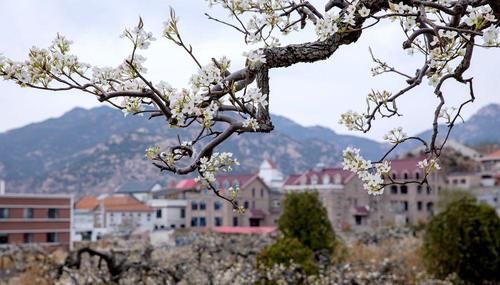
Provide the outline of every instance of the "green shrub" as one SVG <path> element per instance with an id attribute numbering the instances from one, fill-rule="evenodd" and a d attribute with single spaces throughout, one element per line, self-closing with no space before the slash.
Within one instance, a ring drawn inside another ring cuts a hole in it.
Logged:
<path id="1" fill-rule="evenodd" d="M 315 252 L 327 249 L 330 255 L 334 251 L 336 239 L 335 233 L 328 218 L 326 210 L 319 199 L 317 192 L 302 192 L 300 193 L 290 193 L 286 195 L 283 205 L 284 209 L 278 221 L 278 227 L 281 233 L 286 237 L 291 238 L 295 238 L 301 242 L 304 246 Z"/>
<path id="2" fill-rule="evenodd" d="M 318 269 L 315 263 L 313 251 L 306 247 L 295 238 L 291 238 L 281 237 L 274 243 L 264 248 L 257 256 L 257 265 L 260 267 L 271 268 L 277 264 L 282 264 L 287 266 L 293 263 L 300 266 L 301 269 L 308 275 L 317 273 Z"/>
<path id="3" fill-rule="evenodd" d="M 479 205 L 470 199 L 464 198 L 450 203 L 446 209 L 431 220 L 428 226 L 424 237 L 423 252 L 424 261 L 428 271 L 441 279 L 451 274 L 455 274 L 463 281 L 474 284 L 482 284 L 486 281 L 495 282 L 500 282 L 500 219 L 492 208 L 486 205 Z"/>

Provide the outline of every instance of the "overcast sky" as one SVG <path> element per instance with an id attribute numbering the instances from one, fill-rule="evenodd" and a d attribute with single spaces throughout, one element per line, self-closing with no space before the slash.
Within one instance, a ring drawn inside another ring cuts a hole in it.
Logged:
<path id="1" fill-rule="evenodd" d="M 69 0 L 0 0 L 0 18 L 4 24 L 0 29 L 0 53 L 15 60 L 24 60 L 31 46 L 47 47 L 58 32 L 74 41 L 73 50 L 79 57 L 81 61 L 100 66 L 117 66 L 130 52 L 130 44 L 119 36 L 124 28 L 136 25 L 139 15 L 144 19 L 146 30 L 154 32 L 158 39 L 144 54 L 148 59 L 147 64 L 149 77 L 154 81 L 165 80 L 175 87 L 182 88 L 196 69 L 189 57 L 178 48 L 159 36 L 164 22 L 168 18 L 169 6 L 174 7 L 180 19 L 180 28 L 186 41 L 193 45 L 195 54 L 207 64 L 211 57 L 227 56 L 232 59 L 233 69 L 243 66 L 242 52 L 256 48 L 244 46 L 240 35 L 227 27 L 208 20 L 203 14 L 209 12 L 224 18 L 227 14 L 219 10 L 210 10 L 204 0 L 165 0 L 159 1 L 89 0 L 85 1 Z M 384 89 L 396 91 L 403 86 L 403 80 L 387 75 L 373 78 L 369 72 L 373 65 L 367 48 L 371 46 L 377 56 L 412 75 L 418 63 L 417 58 L 408 56 L 401 48 L 402 38 L 397 24 L 388 22 L 366 31 L 357 43 L 342 47 L 328 60 L 312 64 L 299 64 L 289 68 L 271 71 L 271 112 L 288 117 L 304 125 L 321 125 L 329 127 L 340 133 L 350 133 L 338 123 L 339 115 L 348 110 L 363 111 L 366 94 L 372 89 Z M 100 105 L 93 96 L 76 92 L 55 93 L 26 89 L 9 82 L 0 81 L 0 132 L 58 116 L 77 106 L 88 108 Z M 411 134 L 431 128 L 432 113 L 437 100 L 425 81 L 422 87 L 406 96 L 399 103 L 400 111 L 405 115 L 394 120 L 377 120 L 372 132 L 363 136 L 379 140 L 390 129 L 401 125 Z M 484 49 L 476 48 L 471 69 L 467 74 L 475 77 L 476 102 L 465 109 L 463 114 L 466 119 L 480 108 L 490 103 L 500 103 L 498 87 L 500 76 L 500 49 Z M 455 106 L 468 95 L 467 89 L 462 86 L 450 84 L 446 89 L 447 106 Z M 287 38 L 285 42 L 298 42 L 315 40 L 314 32 L 310 29 Z M 310 1 L 320 3 L 325 1 Z"/>

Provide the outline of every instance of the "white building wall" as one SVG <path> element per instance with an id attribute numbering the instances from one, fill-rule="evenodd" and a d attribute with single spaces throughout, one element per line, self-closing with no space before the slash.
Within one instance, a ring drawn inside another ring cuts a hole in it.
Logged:
<path id="1" fill-rule="evenodd" d="M 159 230 L 163 229 L 167 229 L 178 228 L 186 227 L 186 211 L 187 201 L 185 200 L 153 199 L 155 200 L 150 200 L 148 204 L 155 209 L 154 215 L 154 228 Z M 161 215 L 159 218 L 156 211 L 161 211 Z"/>

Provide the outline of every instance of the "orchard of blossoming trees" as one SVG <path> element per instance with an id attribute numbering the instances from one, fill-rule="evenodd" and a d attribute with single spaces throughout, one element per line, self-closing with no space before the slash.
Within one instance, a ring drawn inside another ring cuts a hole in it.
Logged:
<path id="1" fill-rule="evenodd" d="M 205 15 L 210 19 L 240 32 L 246 44 L 252 44 L 253 49 L 242 54 L 247 57 L 245 66 L 232 68 L 230 59 L 221 57 L 202 64 L 179 30 L 179 20 L 172 9 L 161 35 L 185 51 L 199 69 L 191 78 L 189 86 L 175 88 L 165 82 L 152 82 L 146 78 L 145 58 L 140 54 L 141 50 L 147 49 L 156 38 L 146 30 L 142 18 L 136 27 L 126 29 L 121 36 L 131 43 L 131 54 L 117 68 L 101 68 L 80 62 L 70 49 L 71 42 L 59 34 L 47 49 L 32 48 L 26 61 L 19 62 L 0 56 L 0 75 L 6 80 L 11 80 L 24 87 L 53 91 L 62 91 L 76 89 L 94 96 L 101 102 L 107 102 L 127 114 L 148 116 L 152 119 L 165 119 L 170 127 L 196 129 L 196 137 L 178 139 L 178 144 L 165 149 L 155 145 L 146 150 L 146 155 L 160 170 L 179 174 L 198 173 L 200 180 L 212 188 L 215 194 L 232 203 L 236 211 L 244 211 L 236 202 L 238 188 L 222 194 L 213 186 L 214 176 L 218 171 L 230 171 L 238 162 L 231 154 L 219 151 L 219 145 L 233 135 L 249 132 L 271 132 L 273 128 L 269 113 L 270 79 L 268 73 L 270 69 L 283 68 L 299 63 L 320 61 L 329 58 L 340 46 L 352 44 L 381 21 L 391 21 L 395 25 L 400 25 L 406 40 L 398 45 L 420 59 L 421 63 L 412 74 L 405 73 L 372 55 L 375 66 L 372 70 L 373 77 L 386 72 L 404 78 L 406 83 L 400 90 L 371 90 L 366 99 L 367 105 L 364 113 L 350 112 L 340 115 L 340 123 L 351 130 L 368 132 L 376 118 L 386 118 L 400 115 L 397 103 L 400 98 L 423 83 L 434 86 L 434 93 L 439 100 L 434 112 L 432 137 L 427 141 L 419 137 L 408 137 L 401 128 L 396 128 L 384 137 L 394 146 L 376 162 L 367 161 L 359 155 L 359 150 L 349 148 L 344 151 L 344 167 L 357 173 L 363 181 L 365 189 L 372 194 L 380 194 L 386 184 L 396 183 L 388 174 L 392 166 L 384 159 L 399 145 L 414 139 L 425 146 L 426 158 L 418 164 L 426 173 L 423 178 L 409 183 L 425 183 L 427 175 L 433 170 L 439 169 L 438 157 L 464 105 L 474 101 L 473 79 L 464 76 L 470 65 L 475 48 L 499 47 L 500 0 L 439 0 L 435 1 L 407 0 L 396 3 L 386 0 L 328 0 L 322 8 L 302 0 L 208 0 L 210 6 L 222 6 L 232 16 L 227 20 Z M 456 108 L 448 107 L 442 87 L 448 81 L 455 81 L 463 85 L 470 94 L 469 98 Z M 307 25 L 314 25 L 317 37 L 308 42 L 280 46 L 280 38 L 302 29 Z M 439 122 L 449 127 L 444 140 L 437 140 Z"/>

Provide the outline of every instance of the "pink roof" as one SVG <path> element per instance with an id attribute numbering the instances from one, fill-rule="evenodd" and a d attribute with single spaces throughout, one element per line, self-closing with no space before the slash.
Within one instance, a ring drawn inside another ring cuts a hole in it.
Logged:
<path id="1" fill-rule="evenodd" d="M 213 230 L 218 233 L 229 234 L 268 234 L 273 232 L 276 231 L 276 227 L 270 227 L 272 226 L 264 227 L 239 227 L 223 226 L 221 227 L 215 227 Z"/>
<path id="2" fill-rule="evenodd" d="M 226 181 L 232 186 L 236 180 L 240 187 L 243 186 L 258 176 L 255 174 L 228 174 L 226 175 L 215 175 L 216 180 L 219 185 L 219 187 L 223 188 Z M 175 187 L 175 189 L 180 190 L 191 190 L 196 189 L 198 183 L 193 179 L 184 179 L 179 181 Z"/>
<path id="3" fill-rule="evenodd" d="M 311 179 L 314 175 L 318 178 L 317 184 L 323 184 L 323 179 L 327 176 L 332 184 L 337 175 L 340 175 L 341 183 L 346 183 L 349 178 L 354 174 L 347 170 L 340 168 L 325 168 L 320 170 L 310 170 L 304 173 L 300 174 L 296 174 L 289 176 L 285 182 L 285 185 L 298 185 L 300 178 L 305 177 L 306 181 L 305 185 L 311 185 Z"/>
<path id="4" fill-rule="evenodd" d="M 265 218 L 266 214 L 262 209 L 250 209 L 249 212 L 249 217 L 252 218 L 256 218 L 261 219 Z"/>
<path id="5" fill-rule="evenodd" d="M 420 168 L 418 168 L 418 162 L 426 158 L 424 157 L 413 157 L 411 158 L 410 158 L 390 160 L 391 169 L 393 172 L 397 172 L 400 173 L 406 171 L 410 172 L 414 172 L 418 170 L 420 170 Z"/>
<path id="6" fill-rule="evenodd" d="M 188 190 L 195 189 L 197 185 L 196 181 L 193 179 L 183 179 L 176 184 L 175 188 L 181 190 Z"/>
<path id="7" fill-rule="evenodd" d="M 302 174 L 293 174 L 289 176 L 288 176 L 285 182 L 285 185 L 294 185 L 296 181 L 301 175 Z"/>
<path id="8" fill-rule="evenodd" d="M 232 174 L 220 175 L 216 175 L 216 179 L 220 186 L 223 187 L 224 182 L 226 181 L 230 183 L 230 185 L 233 185 L 233 182 L 237 180 L 240 186 L 240 187 L 257 177 L 257 174 L 251 173 L 253 174 L 236 174 L 230 175 Z"/>
<path id="9" fill-rule="evenodd" d="M 358 215 L 368 215 L 369 213 L 369 211 L 368 206 L 357 206 L 359 207 L 355 207 L 356 213 Z"/>

